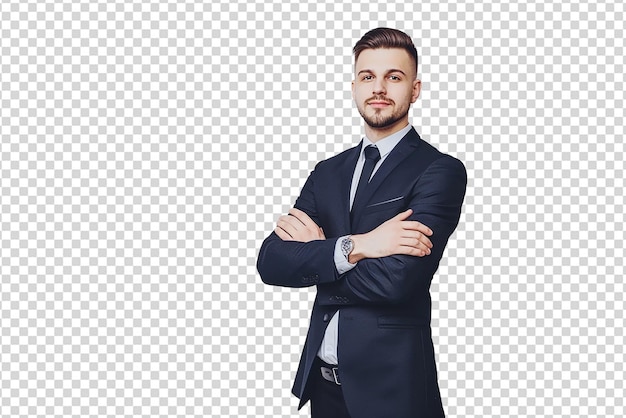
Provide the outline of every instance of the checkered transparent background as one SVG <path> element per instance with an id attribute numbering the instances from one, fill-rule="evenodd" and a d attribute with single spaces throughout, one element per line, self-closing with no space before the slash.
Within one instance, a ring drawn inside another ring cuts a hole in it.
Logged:
<path id="1" fill-rule="evenodd" d="M 470 180 L 462 218 L 433 283 L 433 328 L 444 406 L 449 417 L 625 417 L 624 154 L 624 5 L 620 2 L 395 2 L 360 4 L 348 2 L 269 2 L 236 0 L 200 3 L 174 2 L 1 2 L 0 13 L 0 417 L 43 416 L 284 417 L 309 416 L 289 393 L 306 330 L 314 291 L 263 286 L 254 268 L 258 247 L 278 217 L 291 206 L 314 164 L 358 142 L 362 124 L 350 98 L 351 46 L 366 31 L 377 26 L 398 27 L 414 37 L 421 57 L 422 94 L 410 117 L 423 138 L 466 163 Z"/>

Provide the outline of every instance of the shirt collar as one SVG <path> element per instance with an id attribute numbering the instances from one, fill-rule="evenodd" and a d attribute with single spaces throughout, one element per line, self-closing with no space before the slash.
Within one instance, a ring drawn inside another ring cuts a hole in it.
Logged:
<path id="1" fill-rule="evenodd" d="M 363 141 L 361 151 L 361 158 L 363 158 L 363 151 L 367 145 L 375 145 L 378 149 L 383 160 L 386 157 L 400 141 L 410 130 L 413 126 L 407 123 L 407 126 L 400 130 L 386 137 L 381 139 L 374 143 L 366 136 L 363 137 Z"/>

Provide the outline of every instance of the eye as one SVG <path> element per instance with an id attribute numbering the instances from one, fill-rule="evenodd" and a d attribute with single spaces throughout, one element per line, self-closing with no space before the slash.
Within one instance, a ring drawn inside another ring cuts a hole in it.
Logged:
<path id="1" fill-rule="evenodd" d="M 364 75 L 362 78 L 362 80 L 367 81 L 372 80 L 373 78 L 373 76 L 371 75 Z"/>
<path id="2" fill-rule="evenodd" d="M 389 78 L 393 81 L 399 81 L 402 79 L 399 76 L 395 75 L 390 75 Z"/>

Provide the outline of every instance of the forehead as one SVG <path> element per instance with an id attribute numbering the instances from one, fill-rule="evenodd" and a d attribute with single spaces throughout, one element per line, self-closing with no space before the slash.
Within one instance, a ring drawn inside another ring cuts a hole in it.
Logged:
<path id="1" fill-rule="evenodd" d="M 375 72 L 385 72 L 391 69 L 401 69 L 407 74 L 415 72 L 415 65 L 410 55 L 406 50 L 398 48 L 385 48 L 383 49 L 367 49 L 362 51 L 355 63 L 355 73 L 364 70 L 369 70 Z"/>

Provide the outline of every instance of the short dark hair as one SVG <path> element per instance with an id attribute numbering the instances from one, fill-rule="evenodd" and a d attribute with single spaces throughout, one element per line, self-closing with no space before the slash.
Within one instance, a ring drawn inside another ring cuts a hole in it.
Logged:
<path id="1" fill-rule="evenodd" d="M 415 62 L 415 68 L 417 74 L 418 62 L 418 54 L 415 46 L 410 36 L 400 30 L 389 28 L 380 27 L 369 31 L 356 43 L 353 49 L 354 57 L 356 62 L 361 52 L 367 49 L 382 49 L 397 48 L 404 49 Z"/>

